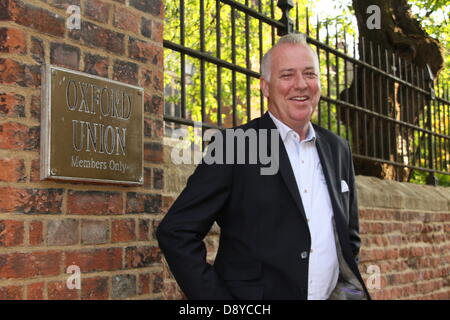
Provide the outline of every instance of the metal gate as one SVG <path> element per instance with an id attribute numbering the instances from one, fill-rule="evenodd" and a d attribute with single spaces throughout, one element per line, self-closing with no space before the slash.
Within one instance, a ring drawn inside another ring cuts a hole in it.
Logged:
<path id="1" fill-rule="evenodd" d="M 221 128 L 239 125 L 263 114 L 268 108 L 259 89 L 259 69 L 262 56 L 275 42 L 277 36 L 293 32 L 307 33 L 309 43 L 316 49 L 321 65 L 322 96 L 317 111 L 313 117 L 314 122 L 351 141 L 354 158 L 393 165 L 398 171 L 407 168 L 430 173 L 428 183 L 435 184 L 434 173 L 450 175 L 450 104 L 447 85 L 433 79 L 429 72 L 408 64 L 395 54 L 363 39 L 349 41 L 344 30 L 330 35 L 329 22 L 316 19 L 313 24 L 307 10 L 300 10 L 289 0 L 274 1 L 270 0 L 180 0 L 167 2 L 164 42 L 165 54 L 165 102 L 164 115 L 166 134 L 170 135 L 171 130 L 181 125 L 191 126 L 200 121 L 203 128 Z M 401 104 L 407 102 L 410 106 L 400 113 L 380 97 L 393 97 Z M 348 91 L 352 82 L 356 87 Z"/>

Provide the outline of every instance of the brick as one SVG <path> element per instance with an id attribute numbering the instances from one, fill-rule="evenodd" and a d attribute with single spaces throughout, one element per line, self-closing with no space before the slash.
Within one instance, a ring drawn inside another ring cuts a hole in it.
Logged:
<path id="1" fill-rule="evenodd" d="M 78 70 L 80 59 L 80 49 L 76 47 L 66 44 L 52 42 L 50 45 L 50 60 L 52 64 L 61 66 L 73 69 Z"/>
<path id="2" fill-rule="evenodd" d="M 412 247 L 410 251 L 410 256 L 417 257 L 423 256 L 424 255 L 424 251 L 423 248 L 419 247 Z"/>
<path id="3" fill-rule="evenodd" d="M 149 143 L 144 143 L 144 160 L 149 161 L 153 163 L 163 163 L 164 158 L 164 154 L 162 145 L 161 143 L 151 142 L 147 142 Z"/>
<path id="4" fill-rule="evenodd" d="M 151 231 L 150 229 L 151 234 L 150 235 L 151 239 L 156 239 L 156 231 L 160 222 L 161 221 L 153 221 L 151 227 Z"/>
<path id="5" fill-rule="evenodd" d="M 23 287 L 19 286 L 7 286 L 5 287 L 0 287 L 0 300 L 22 300 L 23 298 Z"/>
<path id="6" fill-rule="evenodd" d="M 163 292 L 164 286 L 164 278 L 163 273 L 162 271 L 159 271 L 151 273 L 150 284 L 151 282 L 151 292 L 155 294 Z"/>
<path id="7" fill-rule="evenodd" d="M 107 277 L 93 277 L 95 278 L 82 279 L 81 284 L 81 299 L 86 300 L 104 300 L 108 299 L 109 293 L 109 286 Z"/>
<path id="8" fill-rule="evenodd" d="M 46 226 L 47 232 L 46 237 L 48 245 L 73 245 L 79 243 L 78 228 L 79 224 L 78 220 L 74 219 L 65 219 L 63 220 L 53 220 L 47 221 Z"/>
<path id="9" fill-rule="evenodd" d="M 113 67 L 113 79 L 116 80 L 124 82 L 129 84 L 136 85 L 138 82 L 137 78 L 138 76 L 138 68 L 137 64 L 130 62 L 116 60 Z"/>
<path id="10" fill-rule="evenodd" d="M 138 292 L 139 295 L 149 294 L 150 292 L 150 275 L 149 273 L 145 273 L 143 274 L 139 274 L 138 283 L 139 283 Z"/>
<path id="11" fill-rule="evenodd" d="M 153 188 L 156 189 L 163 189 L 164 187 L 164 170 L 159 168 L 154 168 L 153 171 Z"/>
<path id="12" fill-rule="evenodd" d="M 43 300 L 44 298 L 44 289 L 45 285 L 44 282 L 38 282 L 34 283 L 27 285 L 27 299 L 30 300 Z"/>
<path id="13" fill-rule="evenodd" d="M 31 117 L 36 120 L 40 121 L 41 115 L 41 98 L 38 94 L 38 96 L 32 95 L 31 98 L 31 102 L 30 109 Z"/>
<path id="14" fill-rule="evenodd" d="M 11 0 L 5 0 L 0 2 L 0 21 L 6 20 L 10 20 L 11 18 L 11 14 L 9 9 L 10 1 Z"/>
<path id="15" fill-rule="evenodd" d="M 123 214 L 123 202 L 121 194 L 114 192 L 90 191 L 75 191 L 71 190 L 68 192 L 67 209 L 69 214 L 88 214 L 92 215 Z"/>
<path id="16" fill-rule="evenodd" d="M 40 145 L 40 127 L 38 126 L 33 126 L 35 127 L 30 127 L 28 133 L 27 141 L 26 145 L 25 150 L 35 151 L 39 151 Z"/>
<path id="17" fill-rule="evenodd" d="M 38 88 L 41 83 L 41 74 L 39 65 L 28 65 L 15 61 L 11 59 L 0 59 L 0 83 L 10 85 L 10 84 L 17 85 L 23 87 L 27 87 Z"/>
<path id="18" fill-rule="evenodd" d="M 0 181 L 7 182 L 24 182 L 26 177 L 24 160 L 20 159 L 3 159 L 5 160 L 0 159 Z"/>
<path id="19" fill-rule="evenodd" d="M 114 299 L 119 299 L 131 297 L 136 295 L 136 276 L 134 275 L 119 275 L 112 277 L 112 288 L 111 297 Z"/>
<path id="20" fill-rule="evenodd" d="M 33 246 L 37 246 L 43 244 L 43 223 L 40 221 L 31 221 L 29 225 L 29 244 Z"/>
<path id="21" fill-rule="evenodd" d="M 158 246 L 150 246 L 138 247 L 132 246 L 134 247 L 127 247 L 125 251 L 125 268 L 140 268 L 149 267 L 155 264 L 161 263 L 161 252 Z"/>
<path id="22" fill-rule="evenodd" d="M 106 29 L 87 21 L 81 21 L 81 30 L 72 30 L 69 34 L 70 37 L 76 40 L 81 40 L 82 44 L 95 48 L 101 48 L 112 53 L 121 55 L 125 53 L 124 40 L 124 35 L 111 30 Z"/>
<path id="23" fill-rule="evenodd" d="M 139 223 L 138 240 L 143 241 L 147 241 L 151 239 L 149 233 L 151 225 L 151 221 L 148 219 L 139 219 Z"/>
<path id="24" fill-rule="evenodd" d="M 59 37 L 63 37 L 65 32 L 65 21 L 64 17 L 46 10 L 24 2 L 19 0 L 3 0 L 5 8 L 1 10 L 7 10 L 0 17 L 1 20 L 8 20 L 16 22 L 18 24 L 34 29 L 39 32 Z"/>
<path id="25" fill-rule="evenodd" d="M 32 58 L 37 62 L 41 64 L 44 63 L 45 59 L 45 50 L 43 41 L 40 39 L 32 36 L 31 39 L 31 50 L 30 50 Z"/>
<path id="26" fill-rule="evenodd" d="M 153 78 L 153 89 L 157 91 L 162 91 L 163 89 L 164 83 L 163 85 L 164 77 L 163 72 L 159 71 L 158 71 L 154 73 Z"/>
<path id="27" fill-rule="evenodd" d="M 151 43 L 130 37 L 129 42 L 129 57 L 145 63 L 151 63 L 155 65 L 161 66 L 163 62 L 163 53 L 162 48 Z"/>
<path id="28" fill-rule="evenodd" d="M 153 21 L 152 26 L 153 24 L 152 40 L 157 43 L 163 43 L 164 24 L 159 22 Z"/>
<path id="29" fill-rule="evenodd" d="M 32 182 L 36 182 L 40 181 L 40 160 L 38 159 L 34 159 L 31 163 L 31 168 L 30 181 Z"/>
<path id="30" fill-rule="evenodd" d="M 3 197 L 0 197 L 0 211 L 13 212 L 22 212 L 28 214 L 50 214 L 61 213 L 61 209 L 63 194 L 63 189 L 23 189 L 7 187 L 0 187 L 0 193 Z"/>
<path id="31" fill-rule="evenodd" d="M 60 271 L 61 253 L 56 251 L 43 251 L 45 252 L 20 253 L 0 254 L 0 279 L 6 279 L 29 278 L 39 276 L 53 276 L 58 275 Z"/>
<path id="32" fill-rule="evenodd" d="M 161 212 L 162 199 L 160 194 L 145 194 L 141 193 L 129 192 L 127 195 L 127 206 L 126 213 L 157 213 Z"/>
<path id="33" fill-rule="evenodd" d="M 139 24 L 137 23 L 139 20 L 139 15 L 133 12 L 132 11 L 122 7 L 116 6 L 115 10 L 114 15 L 113 25 L 118 28 L 127 31 L 137 34 L 139 29 Z"/>
<path id="34" fill-rule="evenodd" d="M 162 115 L 162 105 L 163 99 L 161 96 L 157 95 L 156 94 L 151 96 L 145 93 L 144 98 L 144 111 L 153 114 Z"/>
<path id="35" fill-rule="evenodd" d="M 24 32 L 20 30 L 11 28 L 0 28 L 0 52 L 9 53 L 21 54 L 25 54 L 27 50 L 26 40 L 26 36 Z"/>
<path id="36" fill-rule="evenodd" d="M 151 168 L 144 168 L 144 183 L 143 187 L 148 189 L 152 188 L 152 180 L 151 175 L 152 171 Z"/>
<path id="37" fill-rule="evenodd" d="M 81 250 L 75 251 L 67 251 L 65 254 L 65 266 L 75 265 L 79 266 L 82 273 L 97 271 L 108 271 L 117 270 L 122 268 L 122 248 L 109 248 L 107 249 Z"/>
<path id="38" fill-rule="evenodd" d="M 107 243 L 109 238 L 109 225 L 108 221 L 90 220 L 83 220 L 81 226 L 81 240 L 82 244 L 98 244 Z"/>
<path id="39" fill-rule="evenodd" d="M 152 129 L 153 129 L 152 127 L 154 124 L 152 119 L 145 118 L 144 121 L 144 136 L 149 138 L 153 137 L 154 133 Z"/>
<path id="40" fill-rule="evenodd" d="M 120 219 L 118 220 L 113 220 L 112 222 L 111 241 L 114 242 L 122 242 L 133 241 L 136 239 L 135 228 L 135 221 L 132 219 Z"/>
<path id="41" fill-rule="evenodd" d="M 142 17 L 141 20 L 141 33 L 144 37 L 151 38 L 152 36 L 152 28 L 153 20 Z"/>
<path id="42" fill-rule="evenodd" d="M 0 117 L 4 116 L 7 117 L 25 117 L 25 97 L 19 94 L 13 93 L 6 93 L 2 92 L 4 93 L 0 93 Z"/>
<path id="43" fill-rule="evenodd" d="M 108 59 L 109 58 L 98 55 L 86 53 L 84 63 L 85 67 L 84 72 L 85 72 L 103 77 L 107 77 L 108 75 L 108 68 L 109 64 Z"/>
<path id="44" fill-rule="evenodd" d="M 153 78 L 153 71 L 145 67 L 141 67 L 141 75 L 140 86 L 144 88 L 145 89 L 151 90 L 152 86 Z"/>
<path id="45" fill-rule="evenodd" d="M 23 221 L 7 220 L 0 220 L 0 247 L 4 247 L 17 246 L 22 245 L 24 241 L 24 225 Z"/>
<path id="46" fill-rule="evenodd" d="M 155 16 L 162 17 L 163 11 L 163 4 L 162 0 L 130 0 L 130 6 L 131 6 L 137 9 L 146 13 L 149 13 Z"/>
<path id="47" fill-rule="evenodd" d="M 28 141 L 29 129 L 26 125 L 21 124 L 12 122 L 8 122 L 0 126 L 0 148 L 4 149 L 23 150 L 27 148 Z"/>
<path id="48" fill-rule="evenodd" d="M 75 300 L 79 299 L 79 294 L 80 290 L 76 289 L 68 289 L 66 281 L 54 281 L 48 283 L 47 288 L 48 299 L 51 300 Z"/>
<path id="49" fill-rule="evenodd" d="M 167 211 L 171 206 L 174 202 L 176 200 L 172 197 L 168 196 L 163 196 L 163 200 L 162 209 L 163 211 Z"/>
<path id="50" fill-rule="evenodd" d="M 110 6 L 110 4 L 105 3 L 101 1 L 95 0 L 87 0 L 89 1 L 85 1 L 84 10 L 84 16 L 88 17 L 92 19 L 100 22 L 107 23 L 108 21 Z"/>

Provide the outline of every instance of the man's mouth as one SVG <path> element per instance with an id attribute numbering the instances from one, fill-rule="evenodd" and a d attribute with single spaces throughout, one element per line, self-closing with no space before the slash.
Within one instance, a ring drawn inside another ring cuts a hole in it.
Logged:
<path id="1" fill-rule="evenodd" d="M 295 101 L 300 101 L 300 102 L 308 100 L 310 98 L 307 96 L 296 96 L 289 99 Z"/>

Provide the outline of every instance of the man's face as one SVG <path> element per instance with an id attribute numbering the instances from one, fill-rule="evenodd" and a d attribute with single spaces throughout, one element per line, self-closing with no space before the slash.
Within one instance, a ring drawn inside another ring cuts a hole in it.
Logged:
<path id="1" fill-rule="evenodd" d="M 278 46 L 272 51 L 270 70 L 270 82 L 261 77 L 261 88 L 263 93 L 269 100 L 269 111 L 276 117 L 284 123 L 295 130 L 303 128 L 309 121 L 318 104 L 321 95 L 320 86 L 318 64 L 312 51 L 307 45 L 289 44 L 285 43 Z"/>

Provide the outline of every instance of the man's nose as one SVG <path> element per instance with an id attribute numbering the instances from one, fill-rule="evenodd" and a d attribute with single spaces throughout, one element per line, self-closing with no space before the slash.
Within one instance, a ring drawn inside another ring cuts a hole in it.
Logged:
<path id="1" fill-rule="evenodd" d="M 307 87 L 307 83 L 304 78 L 302 74 L 300 74 L 296 76 L 295 83 L 295 88 L 298 89 L 305 89 Z"/>

